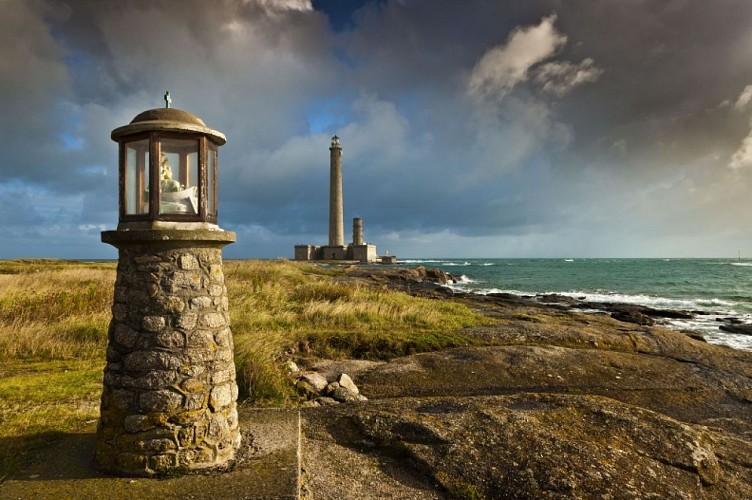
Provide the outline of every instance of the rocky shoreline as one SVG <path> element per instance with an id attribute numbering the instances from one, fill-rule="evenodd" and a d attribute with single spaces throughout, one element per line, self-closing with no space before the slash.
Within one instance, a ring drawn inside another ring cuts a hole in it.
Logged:
<path id="1" fill-rule="evenodd" d="M 492 293 L 484 295 L 460 292 L 449 285 L 460 283 L 461 279 L 440 269 L 430 269 L 420 266 L 412 269 L 394 268 L 383 271 L 376 269 L 356 269 L 350 272 L 350 276 L 361 278 L 382 284 L 386 284 L 391 288 L 419 295 L 435 295 L 449 297 L 472 297 L 478 300 L 489 300 L 501 299 L 511 303 L 517 302 L 522 303 L 532 302 L 584 311 L 597 311 L 609 314 L 616 320 L 647 326 L 653 326 L 666 319 L 677 319 L 688 320 L 701 316 L 717 316 L 718 330 L 743 335 L 752 335 L 752 324 L 746 323 L 739 317 L 725 316 L 706 311 L 694 310 L 662 309 L 639 305 L 614 302 L 599 302 L 557 294 L 516 295 L 507 293 Z M 702 333 L 684 329 L 680 332 L 702 341 Z"/>
<path id="2" fill-rule="evenodd" d="M 318 373 L 329 385 L 347 372 L 366 401 L 325 404 L 313 397 L 314 406 L 303 410 L 303 496 L 307 498 L 681 498 L 752 498 L 752 353 L 716 345 L 657 326 L 655 320 L 682 313 L 610 304 L 588 304 L 563 296 L 468 295 L 456 293 L 446 286 L 451 276 L 437 270 L 353 268 L 345 278 L 443 300 L 458 300 L 498 321 L 494 326 L 469 329 L 465 334 L 487 343 L 402 357 L 388 362 L 298 360 L 302 373 Z M 582 309 L 605 311 L 599 314 L 584 314 Z"/>

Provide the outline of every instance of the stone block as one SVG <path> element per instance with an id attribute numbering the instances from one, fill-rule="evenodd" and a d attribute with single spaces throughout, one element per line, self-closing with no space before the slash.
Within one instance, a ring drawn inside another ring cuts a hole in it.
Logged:
<path id="1" fill-rule="evenodd" d="M 104 384 L 110 387 L 114 388 L 122 386 L 122 378 L 118 370 L 106 370 L 104 374 Z"/>
<path id="2" fill-rule="evenodd" d="M 177 434 L 178 445 L 182 448 L 191 446 L 194 442 L 195 433 L 193 428 L 180 428 Z M 180 461 L 180 457 L 178 460 Z"/>
<path id="3" fill-rule="evenodd" d="M 135 392 L 125 389 L 116 389 L 112 391 L 112 403 L 114 407 L 120 410 L 129 410 L 133 407 L 135 399 Z"/>
<path id="4" fill-rule="evenodd" d="M 183 312 L 186 308 L 186 303 L 184 299 L 178 296 L 170 295 L 171 296 L 159 297 L 157 301 L 163 313 L 168 314 L 174 314 Z"/>
<path id="5" fill-rule="evenodd" d="M 135 450 L 137 451 L 153 453 L 162 453 L 168 451 L 177 449 L 177 444 L 172 439 L 166 438 L 159 438 L 155 439 L 149 439 L 136 442 Z"/>
<path id="6" fill-rule="evenodd" d="M 227 422 L 227 418 L 221 413 L 213 413 L 209 420 L 209 426 L 205 441 L 211 443 L 216 444 L 226 440 L 229 436 L 229 426 Z"/>
<path id="7" fill-rule="evenodd" d="M 223 282 L 224 278 L 222 270 L 222 266 L 217 264 L 209 265 L 209 274 L 212 280 L 219 282 Z"/>
<path id="8" fill-rule="evenodd" d="M 177 454 L 177 462 L 179 467 L 183 468 L 187 468 L 197 462 L 196 457 L 197 459 L 198 453 L 196 450 L 190 449 L 186 449 L 184 450 L 179 450 Z"/>
<path id="9" fill-rule="evenodd" d="M 210 328 L 217 328 L 226 327 L 227 323 L 223 314 L 217 313 L 207 313 L 201 317 L 200 322 L 200 326 Z"/>
<path id="10" fill-rule="evenodd" d="M 173 412 L 182 406 L 183 402 L 183 395 L 177 393 L 166 389 L 151 391 L 142 393 L 139 398 L 139 406 L 142 412 L 146 413 L 151 412 Z"/>
<path id="11" fill-rule="evenodd" d="M 202 267 L 207 267 L 212 264 L 221 264 L 221 254 L 218 250 L 210 249 L 206 249 L 197 254 Z"/>
<path id="12" fill-rule="evenodd" d="M 155 351 L 136 351 L 124 357 L 123 364 L 124 368 L 129 371 L 166 370 L 174 370 L 178 369 L 184 364 L 185 360 L 183 356 L 167 352 Z"/>
<path id="13" fill-rule="evenodd" d="M 195 290 L 200 290 L 202 283 L 201 275 L 195 271 L 177 271 L 171 276 L 163 278 L 162 289 L 169 294 L 177 294 L 184 291 Z"/>
<path id="14" fill-rule="evenodd" d="M 230 410 L 227 414 L 227 422 L 230 429 L 237 429 L 239 424 L 239 418 L 237 408 L 236 406 L 232 406 Z"/>
<path id="15" fill-rule="evenodd" d="M 157 473 L 163 473 L 174 469 L 177 465 L 177 455 L 174 453 L 166 453 L 168 454 L 163 454 L 152 456 L 148 458 L 148 469 Z"/>
<path id="16" fill-rule="evenodd" d="M 206 384 L 202 380 L 193 378 L 188 378 L 181 382 L 179 386 L 185 393 L 193 393 L 202 392 L 206 388 Z"/>
<path id="17" fill-rule="evenodd" d="M 217 350 L 215 360 L 219 363 L 228 363 L 232 362 L 234 358 L 233 351 L 228 348 L 222 348 Z"/>
<path id="18" fill-rule="evenodd" d="M 205 364 L 197 365 L 189 363 L 185 363 L 178 370 L 180 374 L 189 377 L 197 377 L 201 376 L 205 373 L 207 368 L 203 365 Z"/>
<path id="19" fill-rule="evenodd" d="M 203 447 L 197 450 L 196 459 L 195 463 L 203 464 L 216 463 L 216 454 L 213 447 L 211 448 L 207 447 Z"/>
<path id="20" fill-rule="evenodd" d="M 120 352 L 112 345 L 108 345 L 106 352 L 106 360 L 110 363 L 117 363 L 122 360 L 122 356 Z"/>
<path id="21" fill-rule="evenodd" d="M 153 342 L 155 346 L 167 348 L 171 348 L 184 347 L 186 342 L 185 338 L 185 334 L 179 331 L 169 330 L 158 333 L 154 338 Z"/>
<path id="22" fill-rule="evenodd" d="M 198 410 L 185 411 L 170 417 L 170 422 L 176 425 L 193 429 L 194 434 L 199 433 L 202 437 L 205 430 L 205 424 L 203 423 L 207 410 L 203 408 Z M 203 430 L 197 430 L 200 426 Z"/>
<path id="23" fill-rule="evenodd" d="M 212 384 L 219 385 L 234 381 L 234 370 L 216 370 L 212 373 L 211 380 Z"/>
<path id="24" fill-rule="evenodd" d="M 137 433 L 147 431 L 155 428 L 158 422 L 159 421 L 147 415 L 139 414 L 133 414 L 125 417 L 123 422 L 124 430 L 129 433 Z"/>
<path id="25" fill-rule="evenodd" d="M 212 298 L 204 296 L 192 298 L 190 300 L 190 310 L 196 310 L 207 309 L 212 307 Z"/>
<path id="26" fill-rule="evenodd" d="M 206 408 L 207 402 L 207 397 L 206 393 L 194 393 L 186 395 L 186 401 L 184 407 L 187 411 L 194 411 L 201 410 Z"/>
<path id="27" fill-rule="evenodd" d="M 187 270 L 194 270 L 199 269 L 199 264 L 197 260 L 193 255 L 189 254 L 184 254 L 180 256 L 178 261 L 180 269 Z"/>
<path id="28" fill-rule="evenodd" d="M 208 431 L 208 421 L 206 422 L 197 423 L 194 425 L 195 437 L 195 443 L 199 444 L 204 442 Z M 202 416 L 206 416 L 203 413 Z"/>
<path id="29" fill-rule="evenodd" d="M 216 346 L 214 336 L 211 331 L 205 330 L 194 330 L 186 334 L 187 342 L 188 347 L 199 349 L 204 351 L 208 350 L 212 351 L 216 349 Z"/>
<path id="30" fill-rule="evenodd" d="M 217 346 L 221 348 L 226 348 L 233 349 L 232 342 L 232 336 L 230 328 L 225 328 L 214 335 L 214 340 Z"/>
<path id="31" fill-rule="evenodd" d="M 178 381 L 179 377 L 178 373 L 173 370 L 151 370 L 139 377 L 123 376 L 121 383 L 123 387 L 130 387 L 153 390 L 160 389 L 172 386 Z"/>
<path id="32" fill-rule="evenodd" d="M 233 397 L 232 386 L 234 384 L 225 384 L 223 385 L 217 386 L 212 389 L 209 404 L 214 411 L 217 411 L 229 405 L 234 401 Z"/>
<path id="33" fill-rule="evenodd" d="M 112 307 L 112 312 L 114 320 L 120 322 L 125 321 L 127 318 L 128 308 L 126 304 L 120 303 L 115 303 Z"/>
<path id="34" fill-rule="evenodd" d="M 210 364 L 214 359 L 214 350 L 205 345 L 201 347 L 193 347 L 184 351 L 184 355 L 186 360 L 186 364 L 194 367 L 201 367 L 213 369 Z M 197 375 L 192 378 L 199 378 Z"/>
<path id="35" fill-rule="evenodd" d="M 175 327 L 180 328 L 185 330 L 189 330 L 194 329 L 196 325 L 198 320 L 198 314 L 192 312 L 180 314 L 175 320 Z"/>
<path id="36" fill-rule="evenodd" d="M 163 316 L 145 316 L 142 320 L 142 326 L 146 331 L 155 333 L 160 331 L 164 329 L 166 325 L 166 318 Z"/>
<path id="37" fill-rule="evenodd" d="M 134 346 L 140 333 L 126 325 L 119 323 L 115 325 L 113 333 L 113 340 L 117 343 L 125 347 L 130 348 Z"/>

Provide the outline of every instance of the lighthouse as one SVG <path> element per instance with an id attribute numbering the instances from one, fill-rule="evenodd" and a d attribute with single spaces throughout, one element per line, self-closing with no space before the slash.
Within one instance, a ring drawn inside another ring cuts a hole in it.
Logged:
<path id="1" fill-rule="evenodd" d="M 342 148 L 338 136 L 334 135 L 331 140 L 330 153 L 330 188 L 329 211 L 329 239 L 328 246 L 333 247 L 344 247 L 344 229 L 343 206 L 342 171 Z"/>
<path id="2" fill-rule="evenodd" d="M 359 217 L 353 218 L 353 239 L 351 243 L 345 244 L 344 237 L 344 214 L 342 168 L 342 147 L 339 136 L 333 135 L 329 149 L 330 153 L 329 212 L 329 227 L 328 244 L 323 246 L 306 244 L 295 245 L 295 260 L 310 261 L 348 261 L 364 263 L 385 262 L 386 258 L 390 264 L 395 262 L 394 257 L 379 257 L 376 252 L 376 246 L 365 242 L 363 238 L 363 220 Z"/>

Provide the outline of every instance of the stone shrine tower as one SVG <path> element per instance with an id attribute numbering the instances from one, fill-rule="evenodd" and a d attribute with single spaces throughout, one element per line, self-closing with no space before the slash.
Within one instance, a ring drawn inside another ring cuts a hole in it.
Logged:
<path id="1" fill-rule="evenodd" d="M 95 463 L 100 469 L 120 475 L 153 476 L 172 472 L 208 468 L 228 463 L 240 445 L 233 345 L 222 265 L 221 248 L 235 241 L 235 233 L 224 231 L 217 224 L 217 187 L 218 147 L 226 142 L 224 134 L 208 128 L 201 119 L 189 113 L 171 108 L 166 94 L 167 108 L 147 110 L 110 134 L 119 145 L 119 222 L 117 230 L 102 232 L 102 241 L 117 247 L 119 255 L 100 414 L 96 438 Z"/>

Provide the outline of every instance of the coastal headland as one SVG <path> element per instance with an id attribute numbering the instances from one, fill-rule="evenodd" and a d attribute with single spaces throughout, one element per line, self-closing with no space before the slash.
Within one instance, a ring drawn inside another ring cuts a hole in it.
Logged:
<path id="1" fill-rule="evenodd" d="M 288 378 L 306 401 L 300 405 L 300 497 L 320 499 L 361 498 L 691 498 L 743 499 L 752 497 L 752 352 L 720 346 L 657 326 L 636 313 L 624 315 L 618 311 L 582 312 L 578 305 L 556 297 L 483 296 L 454 293 L 444 285 L 452 278 L 441 270 L 353 266 L 324 280 L 377 290 L 399 290 L 431 300 L 464 304 L 492 321 L 461 330 L 465 343 L 383 359 L 333 359 L 320 356 L 302 342 L 285 353 Z M 148 497 L 163 493 L 167 499 L 181 491 L 181 481 L 191 481 L 192 498 L 218 498 L 215 490 L 201 487 L 194 477 L 131 481 L 91 473 L 28 480 L 33 465 L 0 484 L 0 495 L 39 487 L 50 494 L 71 481 L 91 481 L 103 492 L 144 491 L 141 483 L 149 481 Z M 236 490 L 230 498 L 253 498 L 252 490 Z M 250 434 L 246 442 L 251 448 L 265 437 Z M 44 463 L 46 454 L 60 453 L 60 448 L 44 451 L 36 463 Z M 267 482 L 275 480 L 275 473 L 256 471 Z M 289 482 L 289 470 L 280 476 Z M 241 420 L 252 416 L 241 411 Z"/>

